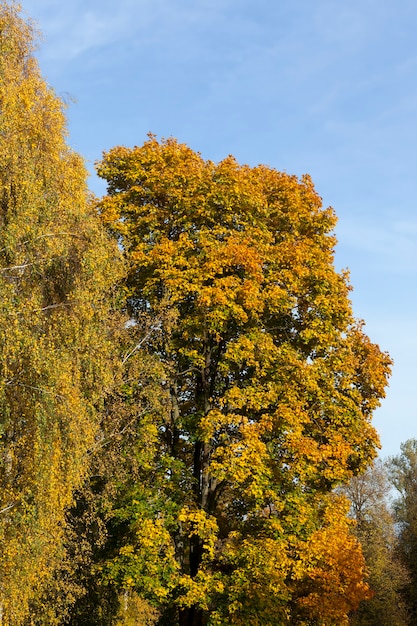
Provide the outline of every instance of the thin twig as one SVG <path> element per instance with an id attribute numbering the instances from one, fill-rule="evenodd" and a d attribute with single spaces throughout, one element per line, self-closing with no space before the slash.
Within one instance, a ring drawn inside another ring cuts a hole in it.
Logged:
<path id="1" fill-rule="evenodd" d="M 41 235 L 39 235 L 33 239 L 24 241 L 17 244 L 19 246 L 23 246 L 43 238 L 54 237 L 67 236 L 81 239 L 86 237 L 84 235 L 76 234 L 78 233 L 66 232 L 60 232 L 56 233 L 45 233 Z M 0 253 L 5 251 L 9 248 L 7 246 L 1 249 L 0 248 Z"/>
<path id="2" fill-rule="evenodd" d="M 17 382 L 16 385 L 25 388 L 30 389 L 53 396 L 54 397 L 61 400 L 65 400 L 66 399 L 63 395 L 55 393 L 46 389 L 26 384 Z"/>

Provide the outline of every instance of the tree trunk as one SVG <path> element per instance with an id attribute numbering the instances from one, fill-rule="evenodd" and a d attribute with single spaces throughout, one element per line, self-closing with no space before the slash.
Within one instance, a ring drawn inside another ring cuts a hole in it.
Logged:
<path id="1" fill-rule="evenodd" d="M 179 626 L 205 626 L 207 623 L 207 618 L 202 610 L 198 609 L 195 607 L 191 607 L 189 608 L 180 610 L 179 617 Z"/>

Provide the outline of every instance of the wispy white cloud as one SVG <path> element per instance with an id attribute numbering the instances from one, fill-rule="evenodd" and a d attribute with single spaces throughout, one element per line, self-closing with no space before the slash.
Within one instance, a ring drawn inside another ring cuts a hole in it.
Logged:
<path id="1" fill-rule="evenodd" d="M 58 60 L 65 59 L 69 60 L 79 57 L 88 51 L 105 46 L 110 46 L 125 39 L 137 37 L 138 45 L 154 42 L 162 46 L 173 39 L 176 35 L 187 33 L 188 39 L 194 30 L 208 29 L 212 23 L 221 20 L 222 14 L 227 13 L 228 2 L 199 0 L 191 4 L 181 0 L 171 3 L 164 0 L 120 0 L 116 2 L 93 0 L 86 1 L 74 0 L 70 3 L 58 4 L 52 0 L 26 0 L 25 9 L 40 22 L 48 40 L 48 48 L 44 55 L 53 56 Z M 181 49 L 184 44 L 184 38 L 177 38 L 177 46 Z"/>
<path id="2" fill-rule="evenodd" d="M 58 63 L 74 60 L 90 50 L 106 45 L 110 46 L 122 38 L 130 36 L 135 29 L 135 19 L 130 20 L 129 2 L 114 4 L 112 10 L 95 2 L 86 3 L 74 1 L 70 3 L 58 4 L 45 0 L 37 9 L 35 15 L 41 22 L 47 43 L 43 48 L 43 54 L 45 58 L 53 58 Z M 30 6 L 31 2 L 26 4 Z"/>

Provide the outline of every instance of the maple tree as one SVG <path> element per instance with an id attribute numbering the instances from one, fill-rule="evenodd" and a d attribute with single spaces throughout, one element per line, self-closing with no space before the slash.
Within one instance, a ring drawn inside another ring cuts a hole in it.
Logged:
<path id="1" fill-rule="evenodd" d="M 86 172 L 82 159 L 66 145 L 65 106 L 41 76 L 34 54 L 37 35 L 30 22 L 22 17 L 17 5 L 0 2 L 0 347 L 0 544 L 0 623 L 17 626 L 27 618 L 30 603 L 41 596 L 55 570 L 65 557 L 65 512 L 73 500 L 74 490 L 82 483 L 88 466 L 87 453 L 94 443 L 98 428 L 97 412 L 106 389 L 112 385 L 111 345 L 106 328 L 112 297 L 113 285 L 119 272 L 117 247 L 106 235 L 97 218 L 86 187 Z"/>
<path id="2" fill-rule="evenodd" d="M 347 614 L 370 594 L 363 580 L 363 556 L 349 529 L 346 501 L 331 494 L 334 487 L 364 470 L 376 454 L 379 440 L 370 420 L 383 395 L 391 361 L 367 336 L 352 314 L 347 273 L 338 273 L 333 265 L 335 215 L 331 209 L 324 209 L 308 175 L 300 179 L 264 166 L 241 166 L 230 156 L 216 165 L 172 138 L 161 142 L 151 135 L 142 147 L 117 147 L 105 154 L 97 173 L 108 182 L 108 194 L 99 203 L 100 218 L 122 247 L 128 264 L 126 308 L 130 317 L 131 348 L 126 353 L 126 361 L 134 362 L 140 351 L 158 362 L 160 408 L 145 410 L 136 423 L 141 433 L 133 447 L 140 479 L 121 481 L 110 516 L 125 534 L 101 571 L 109 583 L 138 593 L 163 611 L 159 623 L 202 624 L 347 624 Z M 141 381 L 126 374 L 125 403 L 134 413 L 135 399 L 143 396 Z"/>

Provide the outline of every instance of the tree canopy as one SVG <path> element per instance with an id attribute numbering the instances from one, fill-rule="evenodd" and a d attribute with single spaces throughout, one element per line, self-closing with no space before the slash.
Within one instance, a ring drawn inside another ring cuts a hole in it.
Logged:
<path id="1" fill-rule="evenodd" d="M 364 470 L 376 454 L 379 440 L 370 419 L 384 393 L 391 360 L 370 340 L 352 314 L 347 273 L 338 273 L 333 265 L 335 212 L 324 208 L 309 177 L 297 178 L 268 167 L 239 165 L 231 155 L 216 165 L 174 139 L 159 141 L 152 135 L 142 147 L 117 147 L 105 154 L 97 172 L 108 182 L 108 193 L 98 205 L 102 220 L 124 251 L 128 266 L 126 309 L 131 317 L 130 331 L 136 337 L 141 328 L 147 329 L 140 340 L 141 351 L 153 356 L 160 369 L 160 393 L 165 409 L 146 415 L 154 492 L 149 481 L 127 485 L 123 492 L 125 521 L 131 528 L 130 541 L 120 547 L 108 569 L 123 587 L 131 588 L 166 607 L 168 614 L 177 605 L 180 624 L 248 624 L 345 623 L 348 613 L 369 593 L 362 581 L 363 560 L 359 546 L 349 532 L 346 503 L 332 492 L 334 487 Z M 143 583 L 143 564 L 156 559 L 164 545 L 159 568 L 170 575 L 158 589 L 156 570 L 152 584 Z M 132 382 L 125 387 L 130 398 L 141 393 Z M 153 541 L 144 542 L 143 529 L 148 523 Z"/>

